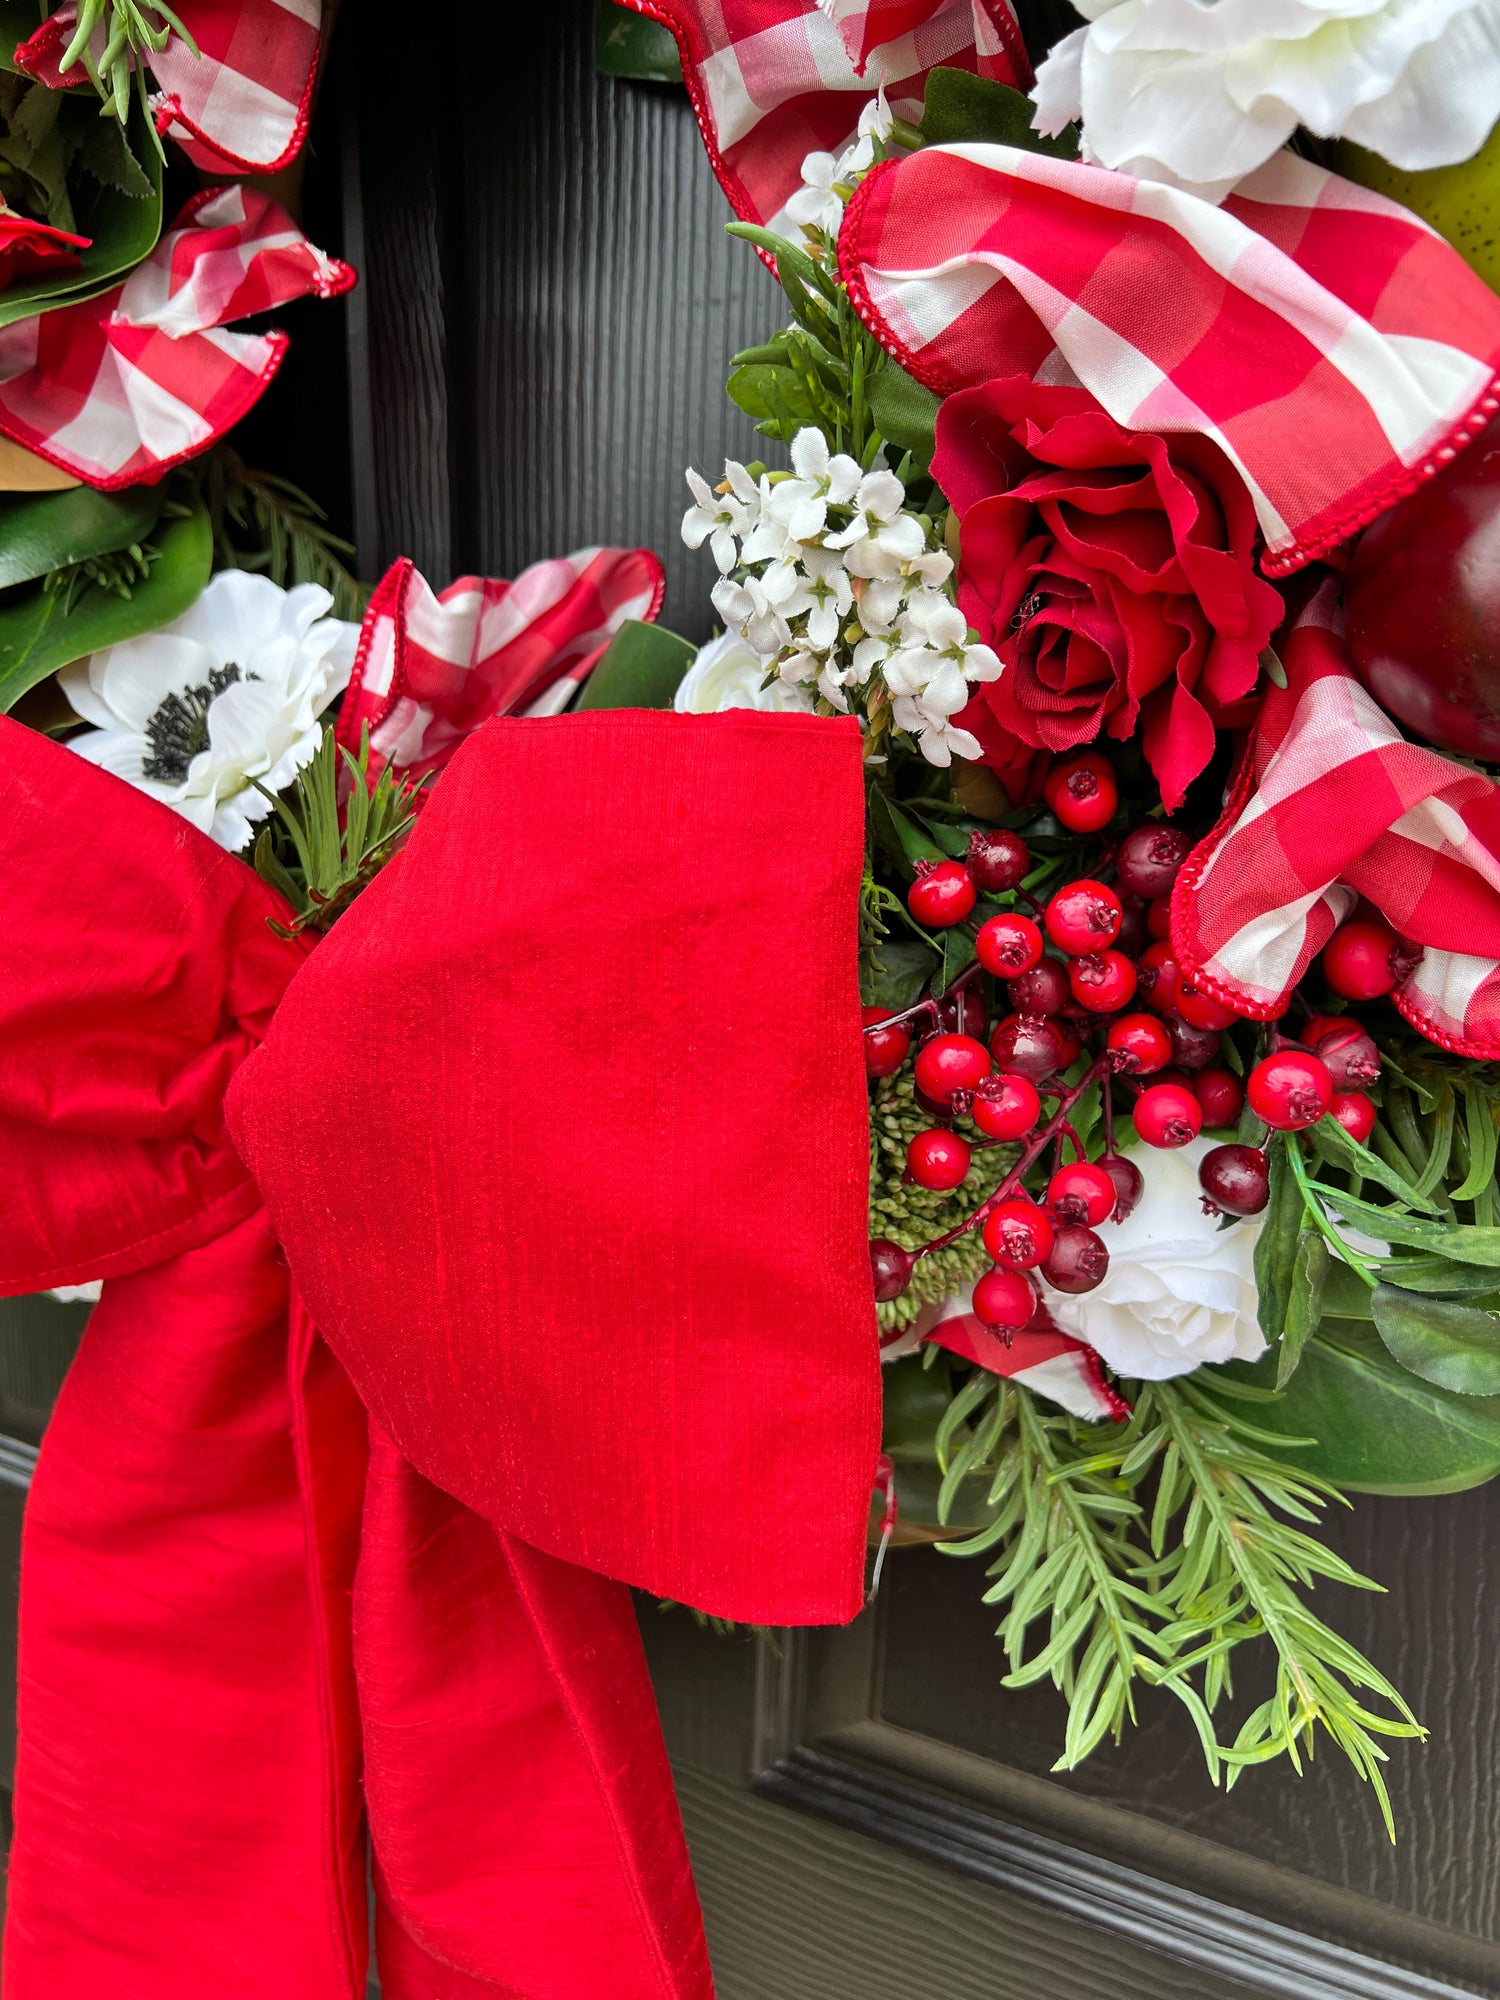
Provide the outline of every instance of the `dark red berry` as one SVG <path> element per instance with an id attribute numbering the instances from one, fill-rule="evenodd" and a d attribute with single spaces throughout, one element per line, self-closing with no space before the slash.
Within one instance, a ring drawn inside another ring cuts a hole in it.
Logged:
<path id="1" fill-rule="evenodd" d="M 948 1191 L 958 1187 L 966 1177 L 971 1163 L 971 1151 L 967 1142 L 958 1134 L 938 1128 L 918 1132 L 909 1143 L 906 1171 L 912 1181 L 929 1190 Z"/>
<path id="2" fill-rule="evenodd" d="M 1284 1049 L 1261 1060 L 1251 1072 L 1247 1085 L 1247 1095 L 1251 1110 L 1273 1130 L 1296 1131 L 1312 1125 L 1329 1110 L 1334 1089 L 1327 1067 L 1315 1056 L 1296 1049 Z"/>
<path id="3" fill-rule="evenodd" d="M 1125 894 L 1122 898 L 1122 922 L 1116 941 L 1116 947 L 1132 956 L 1137 956 L 1151 940 L 1147 919 L 1147 905 L 1140 897 Z"/>
<path id="4" fill-rule="evenodd" d="M 982 1231 L 985 1248 L 998 1264 L 1007 1269 L 1029 1269 L 1043 1263 L 1052 1250 L 1055 1232 L 1053 1220 L 1040 1206 L 1022 1196 L 1001 1201 L 986 1217 Z"/>
<path id="5" fill-rule="evenodd" d="M 1046 906 L 1045 921 L 1048 934 L 1053 943 L 1072 957 L 1099 952 L 1113 945 L 1119 931 L 1123 913 L 1119 898 L 1112 889 L 1100 882 L 1085 878 L 1068 884 L 1056 892 Z"/>
<path id="6" fill-rule="evenodd" d="M 1220 1039 L 1218 1034 L 1206 1028 L 1191 1025 L 1175 1015 L 1165 1022 L 1174 1061 L 1187 1071 L 1201 1069 L 1215 1060 L 1220 1054 Z"/>
<path id="7" fill-rule="evenodd" d="M 1179 979 L 1177 990 L 1177 1009 L 1183 1020 L 1193 1026 L 1219 1032 L 1225 1030 L 1241 1018 L 1237 1010 L 1205 992 L 1193 983 L 1190 978 L 1184 976 Z"/>
<path id="8" fill-rule="evenodd" d="M 1031 1281 L 1019 1273 L 996 1268 L 984 1274 L 976 1282 L 973 1289 L 973 1312 L 991 1330 L 1007 1336 L 1025 1327 L 1037 1310 L 1038 1296 Z"/>
<path id="9" fill-rule="evenodd" d="M 1376 1107 L 1368 1096 L 1360 1092 L 1342 1093 L 1335 1091 L 1329 1107 L 1332 1115 L 1354 1139 L 1363 1144 L 1368 1140 L 1376 1121 Z"/>
<path id="10" fill-rule="evenodd" d="M 1113 816 L 1118 804 L 1118 790 L 1113 768 L 1105 757 L 1095 752 L 1088 752 L 1053 767 L 1045 782 L 1044 795 L 1047 804 L 1061 823 L 1072 831 L 1093 832 L 1103 827 Z"/>
<path id="11" fill-rule="evenodd" d="M 1213 1147 L 1200 1162 L 1199 1178 L 1207 1209 L 1239 1216 L 1248 1216 L 1261 1212 L 1266 1206 L 1269 1188 L 1267 1159 L 1263 1150 L 1249 1145 L 1230 1144 Z"/>
<path id="12" fill-rule="evenodd" d="M 983 1044 L 967 1036 L 939 1034 L 930 1038 L 918 1051 L 914 1067 L 915 1082 L 926 1097 L 937 1103 L 949 1102 L 957 1091 L 969 1092 L 991 1072 L 991 1060 Z"/>
<path id="13" fill-rule="evenodd" d="M 1004 829 L 976 830 L 970 838 L 967 860 L 968 870 L 980 890 L 988 894 L 998 894 L 1018 888 L 1031 867 L 1031 858 L 1026 844 L 1018 834 Z"/>
<path id="14" fill-rule="evenodd" d="M 1159 1083 L 1145 1090 L 1137 1100 L 1133 1113 L 1136 1130 L 1143 1141 L 1151 1146 L 1164 1149 L 1176 1149 L 1189 1143 L 1202 1129 L 1203 1113 L 1197 1098 L 1189 1088 L 1169 1083 Z"/>
<path id="15" fill-rule="evenodd" d="M 1007 978 L 1022 975 L 1037 965 L 1042 956 L 1044 941 L 1039 927 L 1029 918 L 1016 913 L 1002 913 L 987 919 L 979 928 L 976 939 L 976 955 L 985 970 L 997 977 Z"/>
<path id="16" fill-rule="evenodd" d="M 1209 1127 L 1225 1127 L 1233 1124 L 1238 1120 L 1244 1099 L 1244 1089 L 1238 1078 L 1230 1070 L 1214 1067 L 1199 1070 L 1192 1080 L 1192 1087 L 1203 1110 L 1205 1125 Z"/>
<path id="17" fill-rule="evenodd" d="M 1147 927 L 1151 938 L 1158 941 L 1169 940 L 1171 933 L 1171 897 L 1165 896 L 1150 901 L 1147 912 Z"/>
<path id="18" fill-rule="evenodd" d="M 1351 1026 L 1360 1026 L 1350 1016 L 1328 1015 L 1312 1015 L 1297 1038 L 1308 1048 L 1315 1050 L 1318 1042 L 1326 1035 L 1336 1030 Z"/>
<path id="19" fill-rule="evenodd" d="M 1357 920 L 1343 925 L 1329 940 L 1322 954 L 1323 973 L 1332 992 L 1354 1001 L 1367 1001 L 1389 993 L 1397 983 L 1398 973 L 1392 961 L 1401 943 L 1392 927 L 1380 922 Z"/>
<path id="20" fill-rule="evenodd" d="M 1114 1013 L 1128 1004 L 1135 994 L 1137 979 L 1134 963 L 1118 950 L 1110 949 L 1074 959 L 1068 969 L 1072 994 L 1081 1006 L 1094 1013 Z"/>
<path id="21" fill-rule="evenodd" d="M 1184 833 L 1165 825 L 1153 824 L 1135 828 L 1123 838 L 1115 856 L 1116 873 L 1121 886 L 1129 892 L 1150 899 L 1168 895 L 1190 850 L 1190 843 Z"/>
<path id="22" fill-rule="evenodd" d="M 911 1039 L 909 1030 L 904 1025 L 883 1029 L 874 1024 L 891 1019 L 891 1010 L 871 1006 L 862 1008 L 861 1017 L 866 1029 L 862 1037 L 865 1067 L 868 1075 L 874 1078 L 889 1076 L 899 1069 L 909 1051 Z"/>
<path id="23" fill-rule="evenodd" d="M 1109 1254 L 1105 1243 L 1092 1229 L 1080 1224 L 1067 1224 L 1056 1231 L 1052 1253 L 1042 1267 L 1042 1272 L 1049 1284 L 1064 1292 L 1078 1294 L 1093 1290 L 1101 1283 L 1108 1270 Z"/>
<path id="24" fill-rule="evenodd" d="M 1133 1162 L 1117 1154 L 1105 1154 L 1096 1164 L 1108 1175 L 1115 1189 L 1116 1201 L 1112 1220 L 1122 1222 L 1133 1212 L 1144 1190 L 1144 1178 Z"/>
<path id="25" fill-rule="evenodd" d="M 1329 1071 L 1335 1092 L 1359 1091 L 1377 1080 L 1381 1070 L 1379 1051 L 1373 1039 L 1354 1021 L 1339 1022 L 1310 1044 L 1313 1052 Z"/>
<path id="26" fill-rule="evenodd" d="M 1064 1019 L 1056 1019 L 1051 1023 L 1059 1043 L 1059 1070 L 1066 1070 L 1077 1058 L 1081 1052 L 1082 1044 L 1080 1037 Z"/>
<path id="27" fill-rule="evenodd" d="M 1100 1167 L 1084 1160 L 1062 1166 L 1052 1175 L 1047 1188 L 1048 1205 L 1059 1220 L 1065 1223 L 1083 1223 L 1094 1226 L 1109 1220 L 1116 1206 L 1117 1194 L 1112 1178 Z"/>
<path id="28" fill-rule="evenodd" d="M 908 890 L 907 899 L 911 913 L 918 922 L 932 928 L 948 927 L 963 921 L 973 910 L 977 897 L 976 885 L 967 868 L 957 861 L 947 860 L 941 862 L 921 861 L 916 862 L 916 878 Z"/>
<path id="29" fill-rule="evenodd" d="M 1126 1058 L 1121 1067 L 1124 1074 L 1150 1074 L 1163 1068 L 1172 1058 L 1172 1044 L 1167 1030 L 1155 1016 L 1141 1012 L 1121 1016 L 1109 1026 L 1105 1046 Z"/>
<path id="30" fill-rule="evenodd" d="M 1008 992 L 1013 1006 L 1019 1013 L 1041 1017 L 1056 1014 L 1071 997 L 1067 968 L 1058 959 L 1045 957 L 1029 971 L 1009 981 Z"/>
<path id="31" fill-rule="evenodd" d="M 909 1283 L 916 1263 L 915 1255 L 903 1249 L 889 1239 L 879 1238 L 870 1240 L 869 1248 L 875 1295 L 878 1302 L 889 1302 L 902 1295 Z"/>
<path id="32" fill-rule="evenodd" d="M 1142 996 L 1153 1010 L 1164 1016 L 1176 1015 L 1178 989 L 1181 973 L 1169 941 L 1162 940 L 1149 946 L 1141 955 L 1138 966 L 1138 985 Z"/>
<path id="33" fill-rule="evenodd" d="M 983 996 L 979 981 L 973 981 L 939 1002 L 938 1015 L 940 1032 L 964 1034 L 982 1040 L 986 1027 L 986 1020 Z"/>
<path id="34" fill-rule="evenodd" d="M 1066 1039 L 1050 1020 L 1023 1015 L 1010 1015 L 1000 1022 L 991 1037 L 990 1052 L 997 1068 L 1014 1073 L 1036 1082 L 1052 1074 L 1062 1063 L 1067 1045 Z"/>
<path id="35" fill-rule="evenodd" d="M 975 1088 L 970 1109 L 973 1123 L 988 1137 L 1004 1141 L 1020 1140 L 1034 1130 L 1040 1118 L 1041 1103 L 1033 1082 L 1018 1074 L 997 1074 L 986 1078 Z"/>

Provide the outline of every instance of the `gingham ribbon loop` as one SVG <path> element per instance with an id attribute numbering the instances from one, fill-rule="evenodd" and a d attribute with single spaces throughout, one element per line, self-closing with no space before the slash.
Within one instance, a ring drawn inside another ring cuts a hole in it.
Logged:
<path id="1" fill-rule="evenodd" d="M 1045 381 L 1082 383 L 1118 422 L 1139 432 L 1196 432 L 1218 443 L 1247 482 L 1267 544 L 1266 573 L 1284 574 L 1339 543 L 1438 467 L 1499 407 L 1500 301 L 1447 244 L 1405 209 L 1287 153 L 1279 154 L 1218 207 L 1175 188 L 1011 147 L 961 144 L 929 148 L 874 169 L 849 205 L 839 245 L 844 276 L 863 319 L 905 368 L 940 393 L 1022 371 Z"/>

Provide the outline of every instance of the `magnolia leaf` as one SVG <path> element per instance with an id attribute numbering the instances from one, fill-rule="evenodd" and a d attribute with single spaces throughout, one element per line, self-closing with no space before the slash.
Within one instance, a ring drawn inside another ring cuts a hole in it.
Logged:
<path id="1" fill-rule="evenodd" d="M 914 468 L 923 474 L 929 470 L 935 446 L 935 422 L 941 399 L 890 360 L 877 373 L 868 388 L 867 401 L 872 421 L 891 445 L 910 454 Z"/>
<path id="2" fill-rule="evenodd" d="M 1284 1327 L 1278 1353 L 1276 1389 L 1283 1390 L 1297 1369 L 1307 1342 L 1320 1321 L 1325 1281 L 1330 1264 L 1329 1245 L 1320 1230 L 1304 1226 L 1299 1233 L 1290 1279 Z"/>
<path id="3" fill-rule="evenodd" d="M 1372 1322 L 1389 1352 L 1404 1367 L 1423 1380 L 1463 1396 L 1500 1396 L 1500 1313 L 1473 1304 L 1433 1298 L 1381 1285 L 1372 1294 Z"/>
<path id="4" fill-rule="evenodd" d="M 925 144 L 974 142 L 1003 144 L 1074 161 L 1079 157 L 1078 128 L 1070 124 L 1055 138 L 1044 137 L 1031 126 L 1035 107 L 1022 92 L 1006 85 L 979 77 L 965 70 L 938 66 L 928 75 L 921 128 Z"/>
<path id="5" fill-rule="evenodd" d="M 108 554 L 145 540 L 156 526 L 163 500 L 160 488 L 135 487 L 113 495 L 81 486 L 57 492 L 25 495 L 0 501 L 0 589 L 19 585 L 86 558 Z"/>
<path id="6" fill-rule="evenodd" d="M 1258 1317 L 1263 1336 L 1273 1347 L 1281 1340 L 1286 1324 L 1295 1263 L 1304 1219 L 1304 1201 L 1287 1159 L 1285 1139 L 1276 1134 L 1268 1148 L 1269 1188 L 1265 1219 L 1254 1251 L 1254 1270 L 1258 1291 Z"/>
<path id="7" fill-rule="evenodd" d="M 657 21 L 606 0 L 601 0 L 596 45 L 596 67 L 599 73 L 616 78 L 670 84 L 682 84 L 683 77 L 677 44 L 669 29 Z"/>
<path id="8" fill-rule="evenodd" d="M 1500 1474 L 1500 1396 L 1455 1395 L 1408 1372 L 1389 1353 L 1371 1325 L 1327 1317 L 1305 1348 L 1300 1366 L 1281 1396 L 1255 1406 L 1253 1421 L 1271 1449 L 1295 1469 L 1317 1474 L 1347 1490 L 1401 1495 L 1438 1494 L 1468 1490 Z M 1226 1364 L 1225 1378 L 1268 1389 L 1274 1385 L 1277 1358 L 1274 1350 L 1255 1364 Z M 1288 1440 L 1284 1446 L 1272 1446 L 1271 1435 Z M 1292 1440 L 1314 1438 L 1314 1445 L 1294 1444 Z M 1205 1379 L 1222 1371 L 1208 1368 Z"/>
<path id="9" fill-rule="evenodd" d="M 1500 1228 L 1430 1221 L 1371 1204 L 1336 1189 L 1320 1186 L 1320 1195 L 1335 1213 L 1382 1241 L 1399 1244 L 1467 1264 L 1492 1268 L 1500 1267 Z"/>
<path id="10" fill-rule="evenodd" d="M 934 971 L 934 954 L 918 940 L 884 940 L 862 951 L 860 963 L 860 987 L 862 1004 L 898 1012 L 916 1002 Z"/>
<path id="11" fill-rule="evenodd" d="M 574 707 L 578 710 L 621 709 L 670 709 L 677 689 L 697 653 L 692 643 L 663 627 L 629 619 L 624 622 L 586 680 Z"/>
<path id="12" fill-rule="evenodd" d="M 59 597 L 39 587 L 0 609 L 0 713 L 6 712 L 30 688 L 57 669 L 88 654 L 171 622 L 195 601 L 209 578 L 212 555 L 212 534 L 206 510 L 198 503 L 190 514 L 164 524 L 152 537 L 159 553 L 146 578 L 128 599 L 92 584 L 82 588 L 66 611 Z"/>

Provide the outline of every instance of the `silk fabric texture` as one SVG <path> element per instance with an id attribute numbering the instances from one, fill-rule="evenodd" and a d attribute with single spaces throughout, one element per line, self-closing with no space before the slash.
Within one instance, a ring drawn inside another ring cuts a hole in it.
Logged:
<path id="1" fill-rule="evenodd" d="M 880 1390 L 865 1242 L 866 1165 L 854 923 L 863 845 L 857 726 L 797 716 L 624 713 L 486 724 L 445 771 L 406 849 L 316 949 L 272 934 L 282 910 L 255 873 L 154 802 L 15 723 L 0 722 L 0 1292 L 106 1279 L 42 1447 L 23 1542 L 16 1823 L 4 1963 L 5 2000 L 356 2000 L 366 1981 L 366 1815 L 386 2000 L 705 2000 L 712 1977 L 627 1583 L 750 1622 L 842 1622 L 858 1609 Z"/>

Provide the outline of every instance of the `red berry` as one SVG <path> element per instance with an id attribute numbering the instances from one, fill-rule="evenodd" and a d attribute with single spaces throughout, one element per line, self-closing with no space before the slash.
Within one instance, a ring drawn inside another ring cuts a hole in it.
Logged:
<path id="1" fill-rule="evenodd" d="M 1331 1114 L 1355 1140 L 1363 1143 L 1368 1140 L 1376 1121 L 1376 1107 L 1368 1096 L 1360 1092 L 1346 1093 L 1334 1092 L 1330 1106 Z"/>
<path id="2" fill-rule="evenodd" d="M 1214 1061 L 1220 1055 L 1220 1039 L 1218 1034 L 1209 1029 L 1193 1026 L 1175 1016 L 1167 1019 L 1166 1026 L 1175 1062 L 1188 1071 L 1201 1069 Z"/>
<path id="3" fill-rule="evenodd" d="M 935 1128 L 918 1132 L 909 1143 L 906 1172 L 914 1183 L 929 1190 L 948 1191 L 958 1187 L 966 1177 L 971 1163 L 971 1149 L 964 1139 L 951 1131 Z"/>
<path id="4" fill-rule="evenodd" d="M 1214 998 L 1192 983 L 1188 977 L 1182 976 L 1178 981 L 1176 1000 L 1177 1010 L 1183 1020 L 1194 1027 L 1220 1032 L 1228 1028 L 1241 1018 L 1235 1009 Z"/>
<path id="5" fill-rule="evenodd" d="M 1119 1155 L 1106 1154 L 1096 1163 L 1109 1177 L 1116 1192 L 1116 1202 L 1112 1219 L 1118 1222 L 1123 1221 L 1133 1212 L 1144 1190 L 1144 1178 L 1134 1163 Z"/>
<path id="6" fill-rule="evenodd" d="M 1051 1020 L 1013 1014 L 1000 1021 L 991 1038 L 990 1052 L 997 1067 L 1037 1083 L 1062 1066 L 1068 1040 Z"/>
<path id="7" fill-rule="evenodd" d="M 1168 895 L 1150 901 L 1147 913 L 1147 927 L 1152 940 L 1162 941 L 1170 939 L 1171 931 L 1171 899 Z"/>
<path id="8" fill-rule="evenodd" d="M 1158 823 L 1135 828 L 1122 840 L 1115 856 L 1117 880 L 1126 891 L 1149 899 L 1168 896 L 1191 847 L 1186 834 Z"/>
<path id="9" fill-rule="evenodd" d="M 1019 1013 L 1040 1017 L 1056 1014 L 1067 1002 L 1070 996 L 1070 986 L 1066 967 L 1055 958 L 1045 957 L 1029 971 L 1009 981 L 1008 991 L 1012 1004 Z"/>
<path id="10" fill-rule="evenodd" d="M 1064 1223 L 1084 1223 L 1092 1227 L 1109 1220 L 1116 1208 L 1117 1194 L 1113 1180 L 1102 1168 L 1085 1161 L 1078 1161 L 1062 1167 L 1052 1175 L 1047 1188 L 1047 1201 L 1054 1214 Z"/>
<path id="11" fill-rule="evenodd" d="M 1238 1078 L 1229 1070 L 1221 1068 L 1203 1068 L 1192 1078 L 1192 1087 L 1202 1107 L 1205 1125 L 1212 1127 L 1230 1126 L 1238 1120 L 1244 1099 L 1244 1090 Z"/>
<path id="12" fill-rule="evenodd" d="M 979 982 L 975 981 L 961 988 L 950 997 L 940 1001 L 938 1011 L 939 1031 L 968 1035 L 981 1040 L 985 1033 L 986 1021 L 983 997 Z"/>
<path id="13" fill-rule="evenodd" d="M 1316 1050 L 1318 1042 L 1329 1033 L 1348 1027 L 1359 1027 L 1352 1017 L 1335 1015 L 1312 1015 L 1298 1037 L 1307 1048 Z"/>
<path id="14" fill-rule="evenodd" d="M 967 860 L 969 871 L 980 890 L 988 894 L 998 894 L 1017 888 L 1031 868 L 1031 858 L 1026 844 L 1017 833 L 1003 829 L 974 831 L 970 838 Z"/>
<path id="15" fill-rule="evenodd" d="M 1106 1245 L 1092 1229 L 1080 1224 L 1068 1224 L 1057 1230 L 1052 1254 L 1043 1267 L 1043 1276 L 1058 1290 L 1075 1294 L 1091 1291 L 1101 1283 L 1108 1270 L 1109 1254 Z"/>
<path id="16" fill-rule="evenodd" d="M 1149 946 L 1141 955 L 1138 966 L 1138 983 L 1142 996 L 1153 1010 L 1164 1016 L 1176 1015 L 1178 990 L 1181 973 L 1169 941 L 1163 940 Z"/>
<path id="17" fill-rule="evenodd" d="M 868 1075 L 874 1078 L 889 1076 L 902 1066 L 910 1047 L 911 1035 L 904 1025 L 881 1030 L 873 1025 L 891 1019 L 891 1010 L 870 1006 L 862 1008 L 861 1017 L 867 1031 L 862 1036 L 865 1067 Z"/>
<path id="18" fill-rule="evenodd" d="M 916 878 L 907 893 L 909 911 L 918 922 L 933 928 L 949 927 L 962 921 L 973 911 L 977 897 L 976 885 L 967 868 L 957 861 L 946 860 L 941 862 L 919 861 L 916 865 Z"/>
<path id="19" fill-rule="evenodd" d="M 1307 1038 L 1313 1052 L 1328 1070 L 1336 1091 L 1357 1091 L 1378 1079 L 1381 1067 L 1379 1052 L 1374 1040 L 1356 1022 L 1343 1020 L 1315 1039 Z"/>
<path id="20" fill-rule="evenodd" d="M 1295 1131 L 1312 1125 L 1329 1110 L 1334 1090 L 1328 1069 L 1317 1057 L 1296 1049 L 1285 1049 L 1263 1059 L 1251 1072 L 1247 1085 L 1248 1102 L 1255 1115 L 1274 1130 Z"/>
<path id="21" fill-rule="evenodd" d="M 1128 1058 L 1122 1067 L 1125 1074 L 1148 1074 L 1161 1069 L 1172 1059 L 1172 1044 L 1166 1029 L 1156 1017 L 1142 1012 L 1122 1016 L 1110 1025 L 1106 1039 L 1107 1048 Z"/>
<path id="22" fill-rule="evenodd" d="M 1359 920 L 1344 924 L 1329 940 L 1322 954 L 1323 973 L 1331 990 L 1342 997 L 1357 1001 L 1367 1001 L 1389 993 L 1397 983 L 1397 972 L 1391 962 L 1400 942 L 1394 930 L 1385 923 Z"/>
<path id="23" fill-rule="evenodd" d="M 1122 952 L 1110 950 L 1073 959 L 1069 969 L 1071 991 L 1080 1005 L 1092 1012 L 1113 1013 L 1127 1005 L 1134 996 L 1137 980 L 1135 965 Z"/>
<path id="24" fill-rule="evenodd" d="M 1047 804 L 1061 823 L 1072 831 L 1093 832 L 1103 827 L 1113 816 L 1118 804 L 1118 790 L 1113 769 L 1108 760 L 1098 753 L 1088 752 L 1053 767 L 1044 784 L 1044 796 Z"/>
<path id="25" fill-rule="evenodd" d="M 1134 1107 L 1134 1120 L 1137 1132 L 1144 1142 L 1156 1148 L 1175 1149 L 1185 1145 L 1198 1135 L 1202 1127 L 1203 1113 L 1197 1098 L 1189 1088 L 1169 1083 L 1159 1083 L 1142 1092 Z"/>
<path id="26" fill-rule="evenodd" d="M 900 1296 L 908 1287 L 916 1262 L 915 1255 L 903 1249 L 889 1239 L 871 1239 L 869 1249 L 875 1296 L 878 1302 L 888 1302 Z"/>
<path id="27" fill-rule="evenodd" d="M 926 1041 L 918 1052 L 914 1067 L 915 1082 L 926 1097 L 939 1104 L 950 1102 L 956 1092 L 969 1092 L 991 1072 L 991 1060 L 983 1045 L 966 1035 L 939 1034 Z"/>
<path id="28" fill-rule="evenodd" d="M 983 1242 L 990 1255 L 1004 1268 L 1017 1270 L 1033 1268 L 1045 1261 L 1053 1247 L 1054 1225 L 1050 1216 L 1038 1205 L 1026 1198 L 1016 1197 L 1001 1202 L 987 1216 L 983 1226 Z"/>
<path id="29" fill-rule="evenodd" d="M 1122 920 L 1115 946 L 1133 957 L 1139 954 L 1151 940 L 1147 920 L 1147 905 L 1141 898 L 1128 894 L 1122 897 Z"/>
<path id="30" fill-rule="evenodd" d="M 1038 1303 L 1037 1293 L 1031 1281 L 1018 1273 L 997 1268 L 984 1274 L 976 1281 L 973 1290 L 973 1312 L 991 1330 L 1007 1335 L 1024 1328 L 1035 1313 Z"/>
<path id="31" fill-rule="evenodd" d="M 1036 966 L 1043 953 L 1043 939 L 1040 929 L 1031 919 L 1019 914 L 1005 913 L 988 918 L 979 928 L 976 939 L 976 955 L 985 970 L 997 977 L 1011 977 L 1023 974 Z"/>
<path id="32" fill-rule="evenodd" d="M 1268 1164 L 1263 1150 L 1248 1145 L 1230 1144 L 1212 1148 L 1200 1162 L 1199 1177 L 1207 1211 L 1243 1216 L 1257 1214 L 1266 1207 L 1269 1189 Z"/>
<path id="33" fill-rule="evenodd" d="M 1119 898 L 1112 889 L 1093 879 L 1081 879 L 1066 885 L 1053 896 L 1046 907 L 1045 920 L 1048 935 L 1058 947 L 1073 957 L 1100 952 L 1113 944 L 1120 928 L 1123 912 Z"/>
<path id="34" fill-rule="evenodd" d="M 1032 1082 L 1019 1074 L 1001 1074 L 987 1077 L 975 1089 L 969 1111 L 974 1123 L 987 1137 L 1005 1141 L 1021 1139 L 1034 1130 L 1040 1118 L 1041 1105 L 1039 1096 Z"/>

